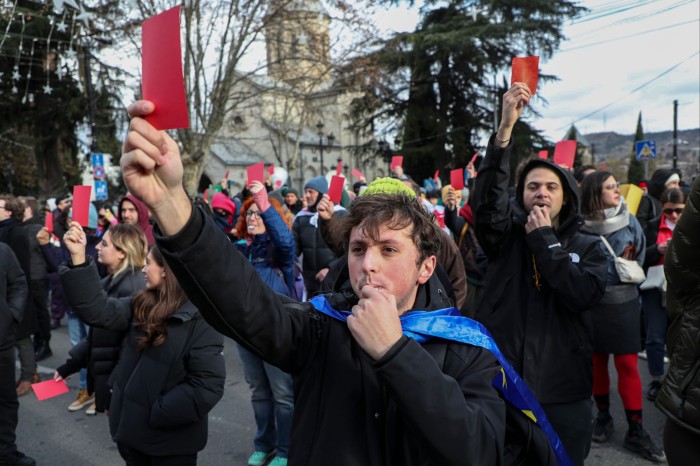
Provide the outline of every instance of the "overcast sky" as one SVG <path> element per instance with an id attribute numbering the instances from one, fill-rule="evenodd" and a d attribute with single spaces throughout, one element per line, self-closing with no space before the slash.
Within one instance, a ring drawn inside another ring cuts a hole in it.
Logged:
<path id="1" fill-rule="evenodd" d="M 540 84 L 537 93 L 549 102 L 545 105 L 542 99 L 533 99 L 532 104 L 542 117 L 531 121 L 553 141 L 561 139 L 573 121 L 582 133 L 610 131 L 626 134 L 634 133 L 638 114 L 641 110 L 644 131 L 651 132 L 673 129 L 673 101 L 678 100 L 678 129 L 700 128 L 700 0 L 622 0 L 614 1 L 586 0 L 579 3 L 591 10 L 565 26 L 564 33 L 568 38 L 551 60 L 539 62 L 541 73 L 559 76 L 560 82 Z M 388 30 L 403 31 L 413 30 L 417 20 L 417 13 L 404 7 L 377 15 L 377 22 Z"/>

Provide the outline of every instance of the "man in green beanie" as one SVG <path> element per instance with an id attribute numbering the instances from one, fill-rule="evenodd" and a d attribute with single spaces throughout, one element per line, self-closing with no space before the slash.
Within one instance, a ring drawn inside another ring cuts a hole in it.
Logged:
<path id="1" fill-rule="evenodd" d="M 133 118 L 120 161 L 126 186 L 150 207 L 158 224 L 156 233 L 158 245 L 187 295 L 210 324 L 252 352 L 295 376 L 295 408 L 289 454 L 289 465 L 463 465 L 502 464 L 505 433 L 505 405 L 491 385 L 500 365 L 487 349 L 437 338 L 428 340 L 406 335 L 402 327 L 409 312 L 438 312 L 448 305 L 442 285 L 434 275 L 440 230 L 412 197 L 404 194 L 386 194 L 357 197 L 348 215 L 336 221 L 347 251 L 349 279 L 334 293 L 320 296 L 307 303 L 290 302 L 270 291 L 252 266 L 201 211 L 192 208 L 182 187 L 182 166 L 177 145 L 165 131 L 157 131 L 143 117 L 154 110 L 152 102 L 139 101 L 128 109 Z"/>

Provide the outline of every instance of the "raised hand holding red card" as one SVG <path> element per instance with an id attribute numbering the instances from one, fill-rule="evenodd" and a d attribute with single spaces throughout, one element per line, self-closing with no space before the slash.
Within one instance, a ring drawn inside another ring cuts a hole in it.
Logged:
<path id="1" fill-rule="evenodd" d="M 512 66 L 511 85 L 516 82 L 523 82 L 530 88 L 531 95 L 535 95 L 538 83 L 539 65 L 539 56 L 531 56 L 529 57 L 514 57 L 512 60 Z"/>
<path id="2" fill-rule="evenodd" d="M 180 33 L 180 5 L 144 21 L 142 28 L 142 89 L 143 99 L 154 103 L 156 109 L 150 114 L 144 118 L 158 130 L 188 128 L 189 124 L 187 104 L 182 67 Z"/>
<path id="3" fill-rule="evenodd" d="M 403 160 L 403 156 L 399 155 L 392 157 L 390 167 L 392 171 L 397 167 L 402 167 Z"/>

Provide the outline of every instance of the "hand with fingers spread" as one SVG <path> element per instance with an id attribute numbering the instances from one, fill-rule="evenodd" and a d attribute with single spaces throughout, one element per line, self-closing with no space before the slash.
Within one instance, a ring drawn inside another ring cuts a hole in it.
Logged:
<path id="1" fill-rule="evenodd" d="M 375 288 L 370 285 L 364 285 L 361 291 L 359 303 L 352 308 L 352 315 L 348 317 L 348 326 L 353 336 L 359 344 L 374 360 L 378 360 L 383 356 L 398 342 L 402 335 L 401 325 L 394 295 L 385 295 L 381 289 Z"/>
<path id="2" fill-rule="evenodd" d="M 526 233 L 529 233 L 539 228 L 544 227 L 552 227 L 552 222 L 549 213 L 549 208 L 535 205 L 528 216 L 527 222 L 525 226 Z"/>
<path id="3" fill-rule="evenodd" d="M 511 138 L 512 130 L 515 124 L 520 117 L 524 109 L 529 103 L 531 97 L 531 93 L 526 83 L 516 82 L 508 90 L 503 97 L 503 104 L 502 117 L 496 137 L 495 144 L 499 147 L 506 147 L 509 143 Z"/>
<path id="4" fill-rule="evenodd" d="M 70 227 L 64 236 L 64 243 L 71 256 L 72 265 L 79 265 L 84 264 L 86 260 L 85 255 L 85 251 L 87 243 L 87 237 L 81 225 L 77 222 L 71 220 Z"/>
<path id="5" fill-rule="evenodd" d="M 191 205 L 182 184 L 183 180 L 183 167 L 177 143 L 164 131 L 157 130 L 143 118 L 153 112 L 155 108 L 153 103 L 148 101 L 138 101 L 129 106 L 128 113 L 132 118 L 127 136 L 123 145 L 120 163 L 124 181 L 130 193 L 146 204 L 154 215 L 162 231 L 169 235 L 175 234 L 186 224 L 191 212 Z"/>

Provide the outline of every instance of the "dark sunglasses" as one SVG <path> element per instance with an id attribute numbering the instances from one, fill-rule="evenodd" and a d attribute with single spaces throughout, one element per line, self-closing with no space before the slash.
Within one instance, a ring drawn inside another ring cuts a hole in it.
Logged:
<path id="1" fill-rule="evenodd" d="M 682 208 L 674 208 L 676 209 L 666 208 L 668 209 L 663 209 L 663 213 L 667 215 L 672 215 L 670 214 L 676 213 L 677 215 L 681 215 L 684 209 Z"/>

